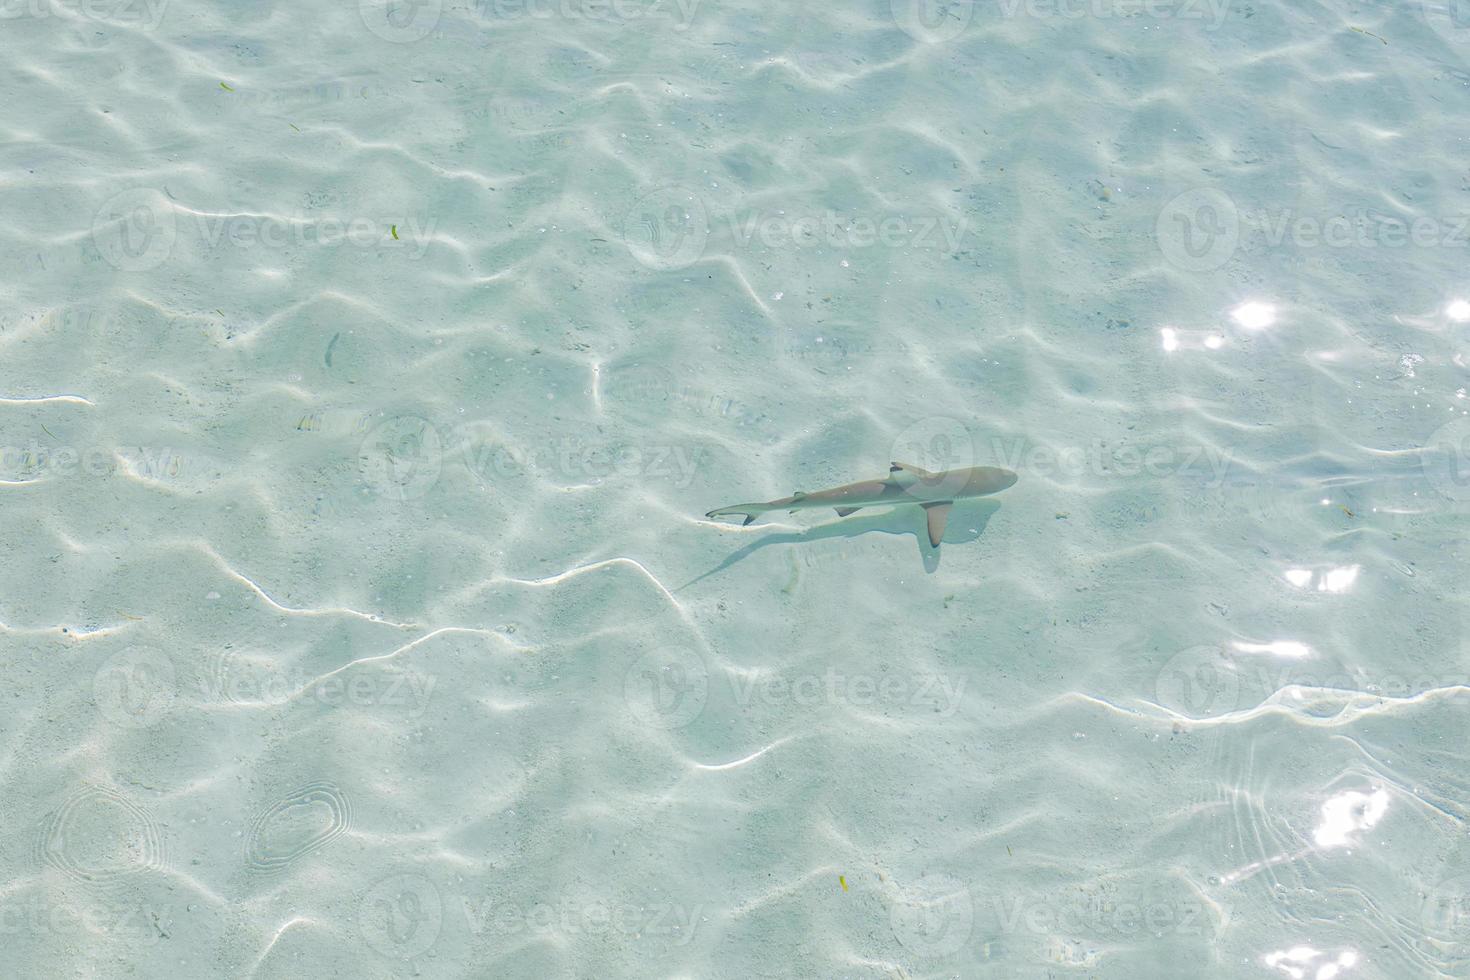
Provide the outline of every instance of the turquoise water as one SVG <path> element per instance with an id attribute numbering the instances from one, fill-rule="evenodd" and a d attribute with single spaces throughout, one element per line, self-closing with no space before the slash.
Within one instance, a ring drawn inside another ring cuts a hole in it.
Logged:
<path id="1" fill-rule="evenodd" d="M 0 647 L 9 689 L 0 723 L 0 927 L 4 977 L 854 977 L 1385 978 L 1470 976 L 1465 515 L 1470 507 L 1470 129 L 1470 11 L 1456 0 L 1389 4 L 1214 0 L 1019 0 L 785 5 L 732 0 L 326 3 L 17 0 L 0 5 L 5 111 L 0 116 L 0 544 Z M 891 460 L 924 468 L 1007 467 L 1017 485 L 955 506 L 936 550 L 917 506 L 707 520 L 710 509 L 886 477 Z"/>

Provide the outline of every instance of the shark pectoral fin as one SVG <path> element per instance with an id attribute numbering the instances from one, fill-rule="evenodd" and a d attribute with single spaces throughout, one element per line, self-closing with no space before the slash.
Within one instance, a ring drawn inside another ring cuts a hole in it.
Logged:
<path id="1" fill-rule="evenodd" d="M 835 507 L 836 512 L 839 517 L 846 517 L 861 509 L 860 507 Z"/>
<path id="2" fill-rule="evenodd" d="M 936 548 L 940 545 L 952 505 L 952 501 L 928 503 L 922 505 L 926 512 L 928 535 L 931 545 Z"/>

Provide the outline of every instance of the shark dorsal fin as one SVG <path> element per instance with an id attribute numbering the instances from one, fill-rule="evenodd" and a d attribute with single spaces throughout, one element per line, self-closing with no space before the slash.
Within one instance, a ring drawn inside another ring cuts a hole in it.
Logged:
<path id="1" fill-rule="evenodd" d="M 791 494 L 793 500 L 798 500 L 806 496 L 806 492 L 800 491 L 793 491 L 792 496 Z"/>
<path id="2" fill-rule="evenodd" d="M 919 481 L 932 478 L 932 474 L 918 467 L 896 461 L 891 463 L 887 482 L 899 487 L 907 487 Z"/>

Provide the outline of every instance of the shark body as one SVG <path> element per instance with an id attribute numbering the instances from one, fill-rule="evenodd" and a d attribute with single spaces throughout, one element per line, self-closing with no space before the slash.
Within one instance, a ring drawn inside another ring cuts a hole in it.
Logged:
<path id="1" fill-rule="evenodd" d="M 810 493 L 798 492 L 789 497 L 760 503 L 740 504 L 709 511 L 708 518 L 736 515 L 744 517 L 743 525 L 749 525 L 761 514 L 784 510 L 791 511 L 832 507 L 841 518 L 868 506 L 916 504 L 926 509 L 930 546 L 939 547 L 953 501 L 995 494 L 1011 486 L 1018 480 L 1015 472 L 999 467 L 972 467 L 933 473 L 911 465 L 893 462 L 887 479 L 864 481 Z"/>

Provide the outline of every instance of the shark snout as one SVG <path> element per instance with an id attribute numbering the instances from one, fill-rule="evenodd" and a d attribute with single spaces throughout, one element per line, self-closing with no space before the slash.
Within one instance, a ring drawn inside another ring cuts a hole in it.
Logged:
<path id="1" fill-rule="evenodd" d="M 1000 492 L 1014 485 L 1018 479 L 1018 473 L 1001 467 L 976 467 L 968 472 L 967 492 L 960 496 L 982 496 Z"/>

